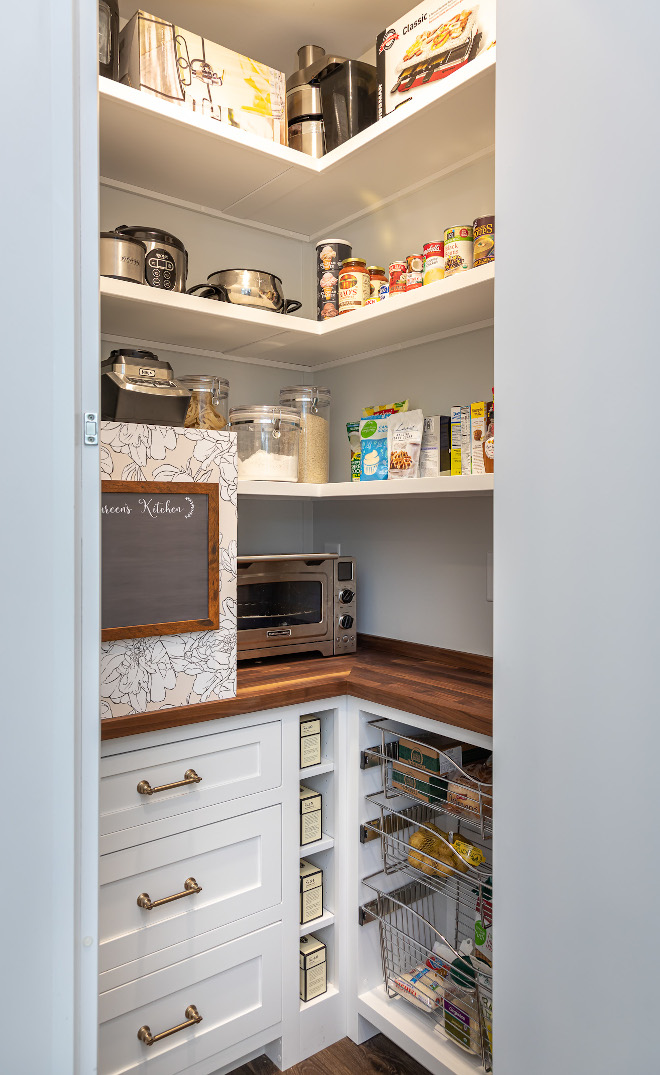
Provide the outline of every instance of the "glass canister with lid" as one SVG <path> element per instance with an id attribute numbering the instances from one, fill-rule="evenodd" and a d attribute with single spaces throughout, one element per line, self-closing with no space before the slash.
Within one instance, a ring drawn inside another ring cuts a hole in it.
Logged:
<path id="1" fill-rule="evenodd" d="M 202 428 L 216 430 L 226 429 L 228 425 L 228 402 L 229 382 L 225 379 L 216 376 L 204 374 L 191 374 L 179 378 L 179 383 L 191 391 L 191 397 L 183 425 L 188 428 Z"/>
<path id="2" fill-rule="evenodd" d="M 305 483 L 327 483 L 329 479 L 329 424 L 331 393 L 327 387 L 295 385 L 282 388 L 280 392 L 280 402 L 283 406 L 294 408 L 301 416 L 298 481 Z"/>
<path id="3" fill-rule="evenodd" d="M 237 434 L 238 478 L 244 480 L 252 480 L 298 482 L 298 476 L 301 415 L 295 408 L 254 404 L 232 408 L 229 418 L 230 431 Z"/>

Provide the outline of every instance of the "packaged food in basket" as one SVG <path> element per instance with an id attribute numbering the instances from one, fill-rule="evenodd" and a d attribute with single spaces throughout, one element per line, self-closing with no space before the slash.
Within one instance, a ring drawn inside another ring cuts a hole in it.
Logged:
<path id="1" fill-rule="evenodd" d="M 389 479 L 417 478 L 419 471 L 419 460 L 424 427 L 424 418 L 422 410 L 415 410 L 390 416 L 388 428 L 388 439 Z"/>
<path id="2" fill-rule="evenodd" d="M 432 877 L 453 877 L 457 872 L 466 873 L 468 868 L 463 857 L 449 843 L 448 833 L 444 832 L 428 821 L 423 824 L 410 838 L 409 843 L 412 850 L 408 854 L 408 864 Z"/>
<path id="3" fill-rule="evenodd" d="M 492 911 L 492 880 L 490 876 L 481 890 L 481 895 L 478 894 L 475 915 L 474 946 L 473 960 L 478 966 L 482 965 L 486 968 L 492 968 L 493 954 Z"/>
<path id="4" fill-rule="evenodd" d="M 453 1041 L 466 1051 L 472 1053 L 480 1053 L 481 1049 L 480 1026 L 477 995 L 476 990 L 472 992 L 458 985 L 449 985 L 443 998 L 444 1024 L 436 1026 L 435 1030 L 442 1031 Z"/>
<path id="5" fill-rule="evenodd" d="M 482 850 L 462 835 L 458 835 L 453 838 L 452 846 L 460 858 L 470 866 L 476 867 L 482 864 L 485 860 L 485 856 Z"/>
<path id="6" fill-rule="evenodd" d="M 435 1011 L 442 1002 L 445 990 L 445 979 L 429 967 L 425 962 L 409 971 L 396 975 L 389 980 L 391 984 L 399 994 L 405 997 L 418 1007 L 426 1011 Z"/>
<path id="7" fill-rule="evenodd" d="M 462 747 L 453 740 L 430 733 L 417 733 L 414 739 L 402 735 L 398 743 L 396 760 L 392 763 L 392 782 L 406 794 L 425 802 L 435 804 L 446 802 L 448 782 L 446 778 L 441 778 L 440 774 L 449 771 L 458 774 L 456 766 L 462 763 Z"/>
<path id="8" fill-rule="evenodd" d="M 484 762 L 467 763 L 463 768 L 465 776 L 457 772 L 456 778 L 448 782 L 446 802 L 451 805 L 454 813 L 461 813 L 476 818 L 483 817 L 492 818 L 492 760 Z"/>

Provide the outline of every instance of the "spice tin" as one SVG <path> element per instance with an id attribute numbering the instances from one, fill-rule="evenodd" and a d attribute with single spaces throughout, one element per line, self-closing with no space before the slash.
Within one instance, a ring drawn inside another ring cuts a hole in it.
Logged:
<path id="1" fill-rule="evenodd" d="M 424 244 L 424 273 L 423 282 L 425 285 L 437 280 L 443 279 L 445 274 L 444 255 L 444 241 L 438 241 Z"/>
<path id="2" fill-rule="evenodd" d="M 473 220 L 473 235 L 474 243 L 473 248 L 474 268 L 495 261 L 495 216 L 485 216 Z"/>
<path id="3" fill-rule="evenodd" d="M 343 260 L 351 257 L 352 245 L 343 239 L 325 239 L 316 244 L 317 302 L 317 319 L 322 321 L 335 316 L 339 313 L 339 295 L 338 290 L 339 274 Z"/>
<path id="4" fill-rule="evenodd" d="M 461 225 L 446 229 L 444 240 L 445 278 L 459 272 L 473 268 L 473 227 L 468 225 Z"/>
<path id="5" fill-rule="evenodd" d="M 369 266 L 368 270 L 370 281 L 370 294 L 367 300 L 366 305 L 374 304 L 387 298 L 389 293 L 389 289 L 387 276 L 383 267 L 373 266 Z"/>
<path id="6" fill-rule="evenodd" d="M 389 264 L 389 295 L 405 292 L 406 288 L 407 274 L 407 263 L 400 261 Z"/>
<path id="7" fill-rule="evenodd" d="M 365 260 L 358 258 L 346 258 L 343 263 L 339 275 L 339 313 L 342 314 L 353 310 L 366 304 L 370 294 L 370 281 Z"/>

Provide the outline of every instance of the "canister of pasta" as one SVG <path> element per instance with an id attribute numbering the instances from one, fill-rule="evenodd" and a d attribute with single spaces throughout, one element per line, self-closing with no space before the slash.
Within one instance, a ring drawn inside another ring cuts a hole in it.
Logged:
<path id="1" fill-rule="evenodd" d="M 367 270 L 369 275 L 370 283 L 370 295 L 366 302 L 366 305 L 374 304 L 387 298 L 389 293 L 388 280 L 384 267 L 370 266 Z"/>
<path id="2" fill-rule="evenodd" d="M 407 263 L 402 261 L 390 263 L 389 270 L 389 295 L 405 292 L 407 279 Z"/>
<path id="3" fill-rule="evenodd" d="M 474 268 L 495 261 L 495 216 L 484 216 L 473 220 L 473 237 L 474 241 L 473 248 Z"/>
<path id="4" fill-rule="evenodd" d="M 406 260 L 407 266 L 406 292 L 423 285 L 424 279 L 423 273 L 424 267 L 424 261 L 423 254 L 414 254 L 408 256 Z"/>
<path id="5" fill-rule="evenodd" d="M 423 281 L 424 285 L 428 284 L 436 280 L 443 279 L 445 274 L 444 259 L 444 242 L 442 241 L 428 243 L 424 245 L 424 272 Z"/>
<path id="6" fill-rule="evenodd" d="M 343 314 L 365 305 L 370 293 L 370 281 L 365 260 L 358 258 L 348 258 L 343 261 L 341 270 L 339 274 L 339 315 Z"/>
<path id="7" fill-rule="evenodd" d="M 444 258 L 445 278 L 459 272 L 473 268 L 473 228 L 469 225 L 461 225 L 446 229 L 444 239 Z"/>
<path id="8" fill-rule="evenodd" d="M 343 260 L 350 257 L 352 253 L 352 246 L 345 239 L 322 239 L 316 246 L 317 304 L 317 320 L 325 320 L 337 315 L 339 311 L 338 288 L 338 279 Z"/>

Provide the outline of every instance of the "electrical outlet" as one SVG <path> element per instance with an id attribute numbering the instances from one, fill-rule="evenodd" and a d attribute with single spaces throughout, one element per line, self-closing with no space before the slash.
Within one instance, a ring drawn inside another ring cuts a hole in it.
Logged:
<path id="1" fill-rule="evenodd" d="M 487 556 L 486 599 L 489 602 L 493 602 L 493 553 L 488 551 Z"/>

